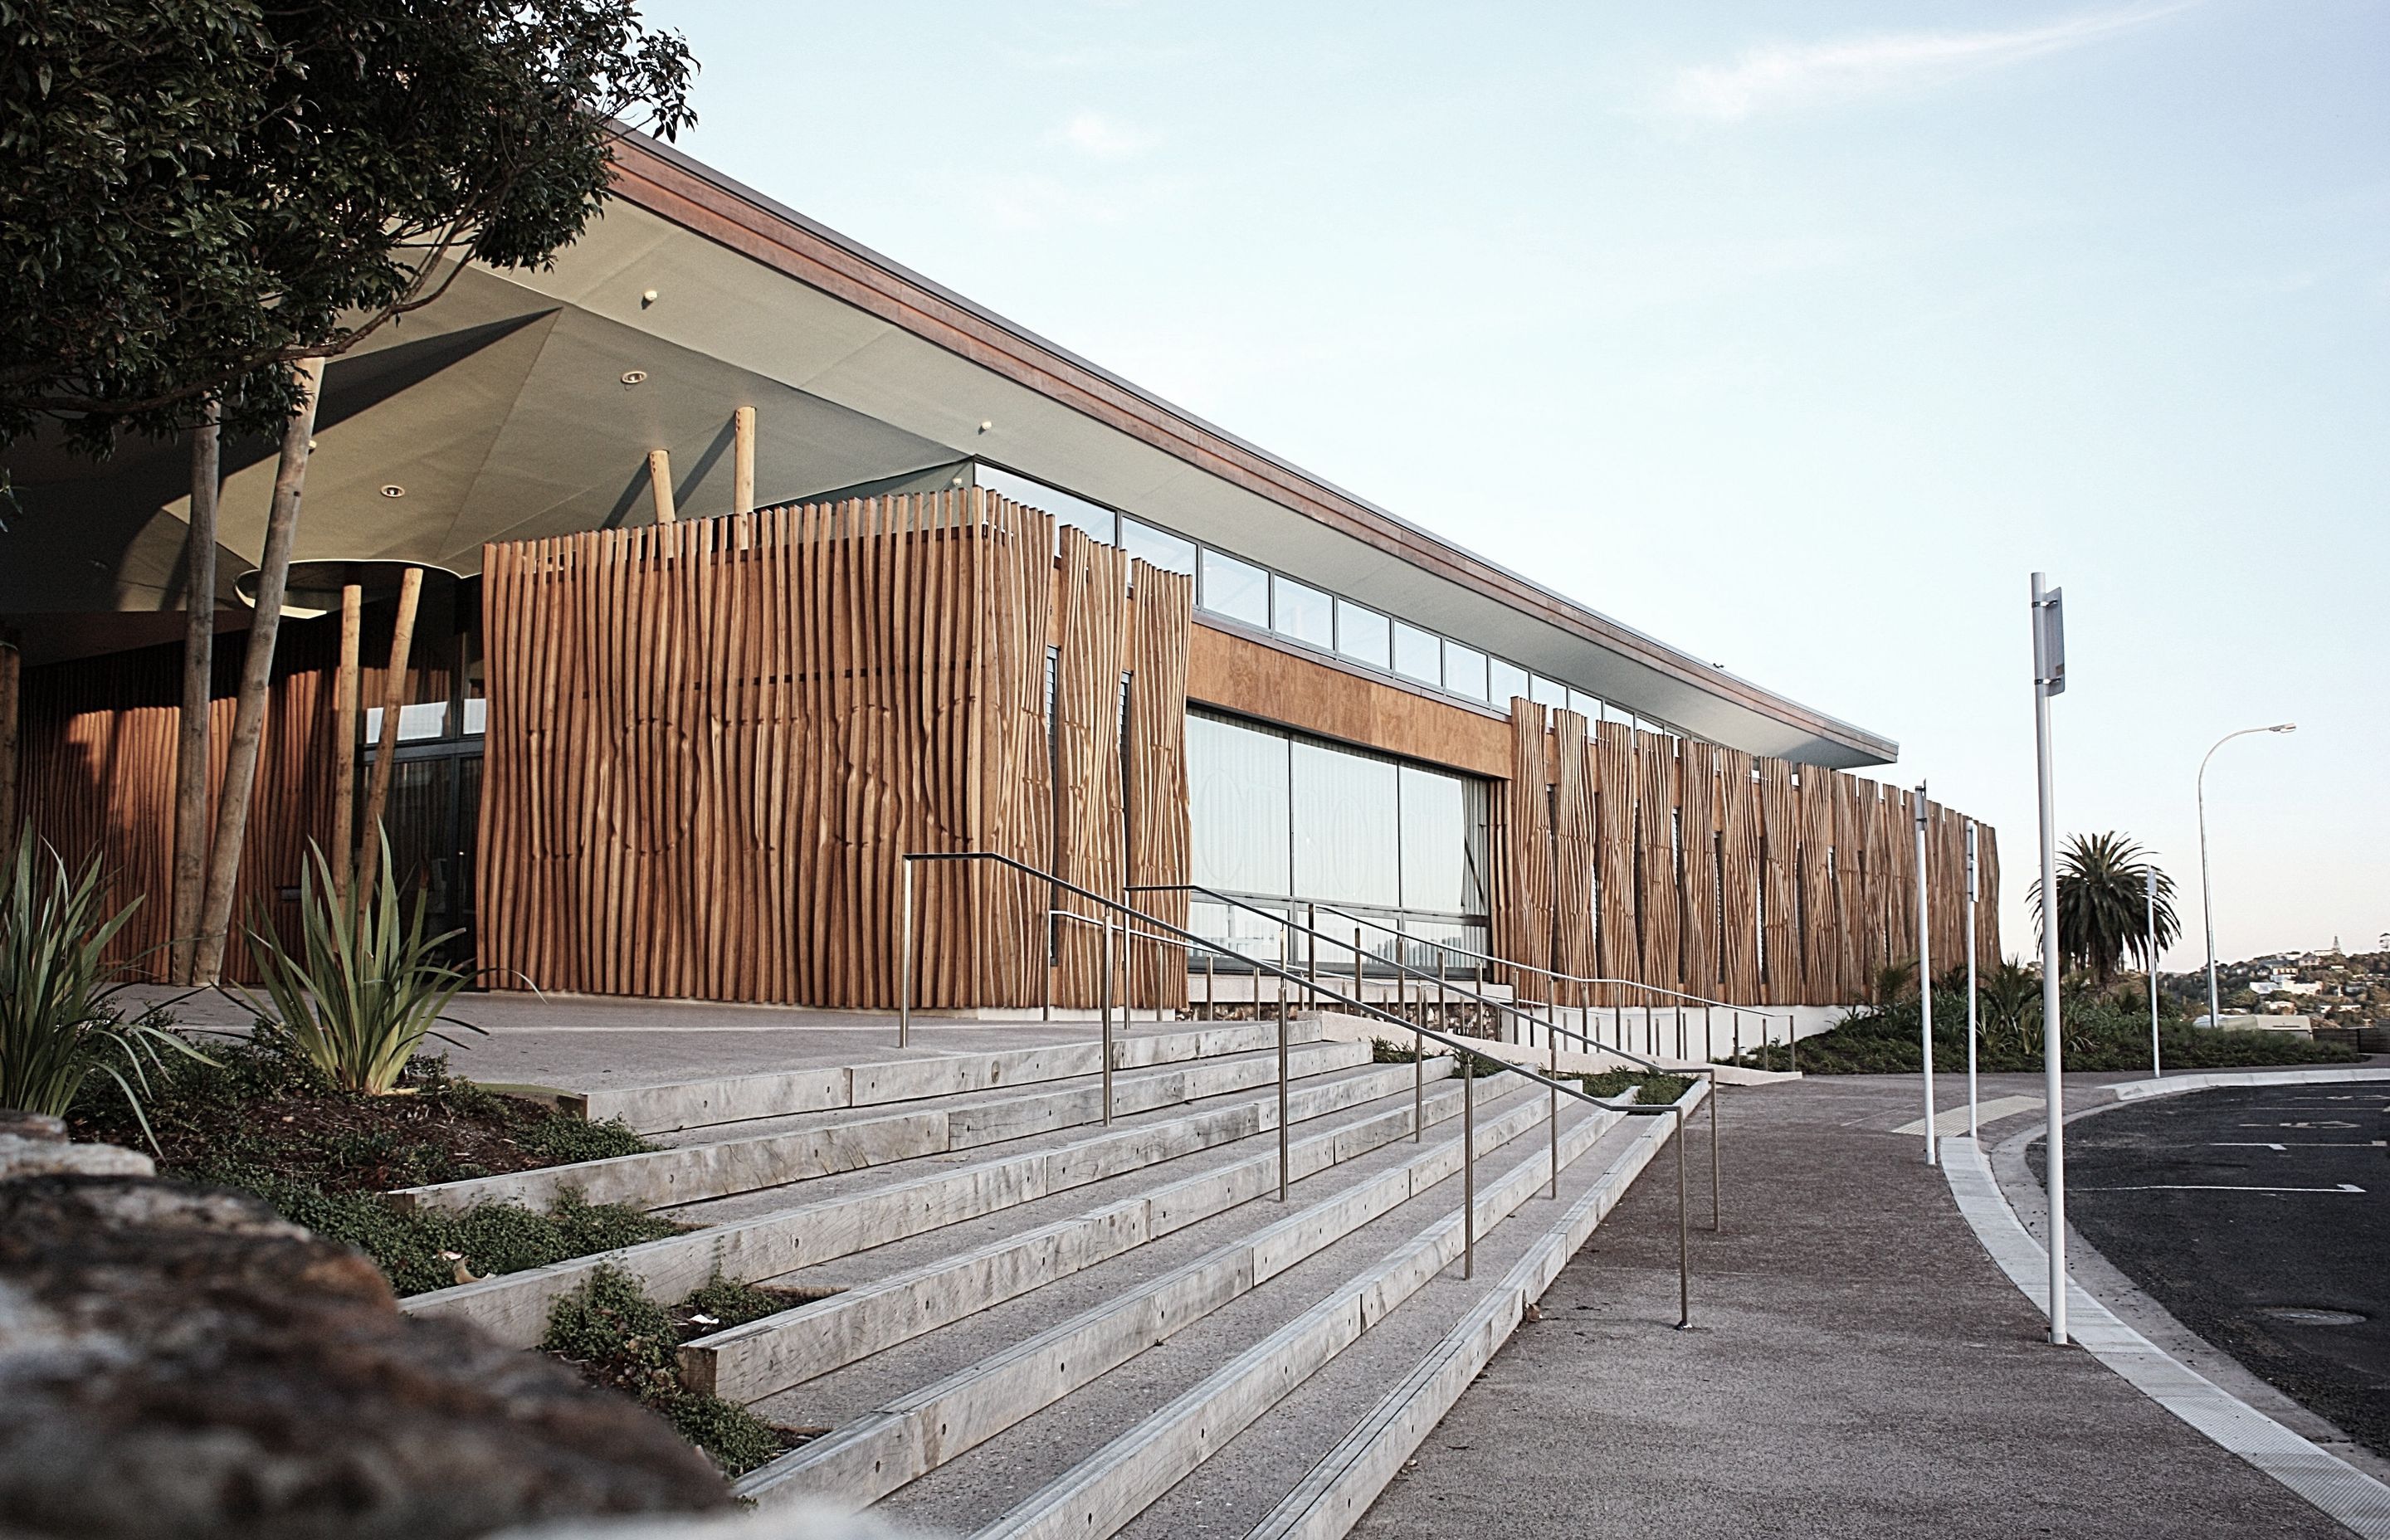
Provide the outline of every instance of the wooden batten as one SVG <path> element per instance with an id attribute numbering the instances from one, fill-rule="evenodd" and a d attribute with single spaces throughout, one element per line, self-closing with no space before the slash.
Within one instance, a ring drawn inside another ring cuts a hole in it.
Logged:
<path id="1" fill-rule="evenodd" d="M 735 408 L 733 416 L 734 462 L 732 511 L 736 514 L 751 513 L 754 507 L 756 412 L 751 404 Z"/>
<path id="2" fill-rule="evenodd" d="M 423 569 L 410 567 L 402 574 L 391 648 L 384 673 L 385 687 L 379 741 L 361 822 L 355 881 L 357 889 L 369 892 L 378 879 L 384 820 L 400 738 L 402 713 L 409 697 L 408 677 L 415 624 L 418 611 L 423 578 Z"/>
<path id="3" fill-rule="evenodd" d="M 660 448 L 649 451 L 647 459 L 655 524 L 670 525 L 677 521 L 668 451 Z"/>
<path id="4" fill-rule="evenodd" d="M 342 585 L 338 653 L 334 682 L 335 714 L 332 784 L 334 805 L 332 837 L 328 854 L 338 900 L 345 901 L 351 886 L 354 851 L 354 801 L 361 701 L 359 680 L 362 614 L 362 586 L 353 584 Z"/>

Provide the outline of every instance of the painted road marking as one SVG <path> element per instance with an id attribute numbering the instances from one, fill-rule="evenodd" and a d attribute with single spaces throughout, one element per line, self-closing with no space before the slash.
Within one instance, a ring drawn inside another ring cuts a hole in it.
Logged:
<path id="1" fill-rule="evenodd" d="M 2285 1151 L 2292 1148 L 2364 1149 L 2390 1147 L 2390 1140 L 2332 1142 L 2325 1141 L 2300 1142 L 2295 1145 L 2264 1141 L 2211 1141 L 2211 1148 L 2263 1148 L 2277 1151 Z"/>
<path id="2" fill-rule="evenodd" d="M 2332 1187 L 2295 1187 L 2228 1185 L 2161 1184 L 2089 1188 L 2078 1187 L 2076 1191 L 2107 1192 L 2158 1190 L 2231 1191 L 2267 1193 L 2362 1194 L 2366 1189 L 2355 1184 L 2343 1183 Z"/>
<path id="3" fill-rule="evenodd" d="M 1977 1105 L 1978 1123 L 1987 1123 L 2015 1113 L 2043 1107 L 2043 1099 L 2037 1097 L 2011 1095 L 1981 1100 Z M 1963 1135 L 1968 1128 L 1967 1109 L 1963 1102 L 1959 1106 L 1937 1112 L 1934 1132 L 1947 1136 Z M 1896 1135 L 1914 1136 L 1924 1133 L 1924 1119 L 1912 1120 L 1891 1132 Z"/>

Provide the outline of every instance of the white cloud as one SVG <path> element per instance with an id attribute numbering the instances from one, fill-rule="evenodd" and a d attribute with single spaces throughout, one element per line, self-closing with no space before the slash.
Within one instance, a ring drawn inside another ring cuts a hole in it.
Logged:
<path id="1" fill-rule="evenodd" d="M 1995 31 L 1887 33 L 1827 43 L 1769 45 L 1748 50 L 1729 65 L 1689 67 L 1677 74 L 1664 97 L 1665 108 L 1677 114 L 1725 122 L 1740 121 L 1768 110 L 1912 90 L 2090 45 L 2171 16 L 2189 6 L 2178 4 L 2088 14 L 2037 27 Z"/>
<path id="2" fill-rule="evenodd" d="M 1117 160 L 1133 158 L 1151 146 L 1150 137 L 1129 125 L 1090 109 L 1075 113 L 1058 133 L 1059 141 L 1093 159 Z"/>

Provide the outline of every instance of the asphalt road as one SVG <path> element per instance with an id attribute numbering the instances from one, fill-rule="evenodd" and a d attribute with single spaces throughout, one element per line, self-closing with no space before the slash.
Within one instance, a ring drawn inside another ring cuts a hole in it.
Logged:
<path id="1" fill-rule="evenodd" d="M 2390 1085 L 2347 1084 L 2207 1091 L 2155 1099 L 2073 1122 L 2067 1129 L 2069 1220 L 2073 1228 L 2186 1328 L 2380 1456 L 2390 1457 Z M 2039 1144 L 2030 1153 L 2037 1178 L 2044 1174 Z"/>
<path id="2" fill-rule="evenodd" d="M 2005 1540 L 2043 1534 L 2101 1540 L 2345 1540 L 2346 1531 L 2267 1476 L 2214 1444 L 2079 1349 L 2049 1346 L 2041 1315 L 1987 1256 L 1904 1123 L 1920 1114 L 1913 1077 L 1832 1077 L 1726 1094 L 1727 1231 L 1692 1230 L 1694 1331 L 1676 1332 L 1674 1168 L 1665 1155 L 1630 1191 L 1514 1336 L 1354 1531 L 1354 1540 L 1450 1540 L 1459 1536 L 1742 1540 L 1757 1535 L 1869 1540 Z M 2038 1090 L 2028 1077 L 1986 1077 L 1986 1096 Z M 1705 1161 L 1695 1161 L 1695 1214 L 1706 1219 Z"/>

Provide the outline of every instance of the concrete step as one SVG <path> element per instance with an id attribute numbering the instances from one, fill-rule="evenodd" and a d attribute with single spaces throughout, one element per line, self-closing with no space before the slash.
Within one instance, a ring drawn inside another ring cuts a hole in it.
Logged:
<path id="1" fill-rule="evenodd" d="M 955 1527 L 970 1522 L 983 1540 L 1102 1540 L 1129 1523 L 1430 1285 L 1462 1256 L 1463 1220 L 1448 1187 L 1390 1213 L 1396 1244 L 1385 1251 L 1385 1226 L 1372 1226 L 1315 1258 L 1314 1267 L 1291 1269 L 1280 1298 L 1257 1290 L 1242 1319 L 1226 1309 L 1189 1332 L 1174 1361 L 1158 1353 L 1140 1359 L 1105 1395 L 1046 1430 L 1042 1450 L 1017 1440 L 1006 1470 L 947 1482 L 921 1502 L 910 1491 L 887 1507 L 894 1518 Z M 1476 1209 L 1481 1265 L 1490 1261 L 1506 1218 L 1544 1194 L 1551 1171 L 1549 1153 L 1538 1140 L 1522 1157 L 1479 1172 Z M 1596 1147 L 1621 1119 L 1572 1106 L 1561 1114 L 1561 1154 L 1564 1168 Z M 1018 1481 L 1053 1464 L 1057 1455 L 1071 1462 L 1022 1496 Z M 1105 1433 L 1107 1442 L 1081 1458 L 1078 1452 Z M 1523 1105 L 1541 1112 L 1542 1098 L 1529 1096 Z M 1014 1431 L 1034 1437 L 1031 1423 Z"/>
<path id="2" fill-rule="evenodd" d="M 1353 1527 L 1505 1342 L 1525 1314 L 1652 1160 L 1664 1161 L 1660 1179 L 1674 1181 L 1667 1144 L 1675 1120 L 1636 1117 L 1605 1134 L 1600 1145 L 1562 1174 L 1560 1204 L 1534 1200 L 1480 1245 L 1477 1281 L 1465 1284 L 1449 1270 L 1213 1455 L 1212 1458 L 1121 1528 L 1123 1540 L 1338 1540 Z"/>
<path id="3" fill-rule="evenodd" d="M 1163 1271 L 927 1387 L 901 1395 L 743 1480 L 738 1491 L 767 1506 L 803 1500 L 853 1512 L 992 1439 L 1399 1207 L 1459 1168 L 1458 1136 L 1399 1148 L 1404 1157 L 1321 1193 L 1305 1190 L 1304 1204 L 1290 1214 L 1270 1203 L 1244 1213 L 1245 1231 L 1176 1266 Z M 1538 1097 L 1512 1096 L 1507 1108 L 1490 1110 L 1476 1131 L 1481 1159 L 1543 1124 L 1546 1107 Z"/>
<path id="4" fill-rule="evenodd" d="M 938 1156 L 818 1179 L 797 1189 L 803 1201 L 780 1189 L 719 1200 L 680 1212 L 706 1227 L 686 1234 L 409 1297 L 401 1305 L 413 1314 L 462 1316 L 514 1346 L 536 1342 L 552 1303 L 606 1264 L 629 1272 L 658 1299 L 676 1299 L 703 1285 L 715 1271 L 737 1281 L 759 1281 L 1244 1138 L 1277 1126 L 1274 1054 L 1266 1094 L 1241 1093 L 1163 1108 L 1100 1134 L 1059 1142 L 1051 1136 L 1024 1139 L 1017 1152 L 957 1166 L 960 1156 Z M 1305 1049 L 1320 1066 L 1352 1065 L 1316 1074 L 1291 1089 L 1289 1120 L 1300 1123 L 1410 1088 L 1413 1066 L 1367 1064 L 1368 1049 L 1350 1045 L 1316 1045 Z"/>
<path id="5" fill-rule="evenodd" d="M 827 1066 L 633 1087 L 605 1087 L 565 1096 L 562 1105 L 595 1122 L 617 1117 L 640 1133 L 655 1134 L 804 1112 L 856 1108 L 1099 1073 L 1102 1067 L 1099 1034 L 1092 1031 L 1082 1040 L 987 1051 L 897 1055 L 863 1064 Z M 1133 1069 L 1275 1046 L 1275 1023 L 1227 1022 L 1123 1028 L 1116 1032 L 1114 1068 Z M 1309 1043 L 1321 1035 L 1315 1020 L 1292 1021 L 1291 1040 Z"/>
<path id="6" fill-rule="evenodd" d="M 842 1288 L 843 1292 L 688 1342 L 680 1351 L 681 1378 L 692 1388 L 747 1403 L 839 1368 L 1266 1195 L 1278 1186 L 1279 1156 L 1273 1134 L 1243 1142 L 1268 1148 L 1150 1185 L 1178 1171 L 1181 1161 L 1148 1172 L 1142 1190 L 1027 1230 L 1010 1224 L 1006 1234 L 966 1251 L 947 1250 L 890 1273 L 880 1250 L 852 1259 L 871 1266 L 867 1278 L 841 1277 L 833 1267 L 815 1267 L 790 1277 L 796 1284 Z M 1288 1149 L 1289 1180 L 1295 1183 L 1410 1136 L 1417 1125 L 1412 1097 L 1398 1093 L 1368 1104 L 1368 1115 L 1291 1140 Z M 1446 1061 L 1424 1066 L 1432 1088 L 1422 1100 L 1428 1126 L 1460 1116 L 1462 1099 Z"/>
<path id="7" fill-rule="evenodd" d="M 921 1156 L 952 1152 L 1104 1120 L 1104 1093 L 1099 1072 L 1060 1081 L 1042 1081 L 1020 1089 L 933 1094 L 877 1116 L 857 1116 L 854 1109 L 806 1112 L 750 1123 L 707 1126 L 700 1137 L 660 1150 L 403 1189 L 388 1195 L 402 1209 L 459 1210 L 494 1200 L 546 1209 L 570 1189 L 592 1203 L 621 1203 L 645 1209 L 673 1207 Z M 1255 1031 L 1175 1034 L 1184 1046 L 1204 1044 L 1221 1050 L 1115 1072 L 1111 1100 L 1116 1119 L 1276 1082 L 1274 1023 L 1263 1047 L 1252 1045 Z M 1301 1077 L 1368 1060 L 1367 1046 L 1308 1041 L 1291 1048 L 1291 1072 Z M 1115 1059 L 1143 1057 L 1126 1050 L 1144 1045 L 1115 1042 Z"/>

